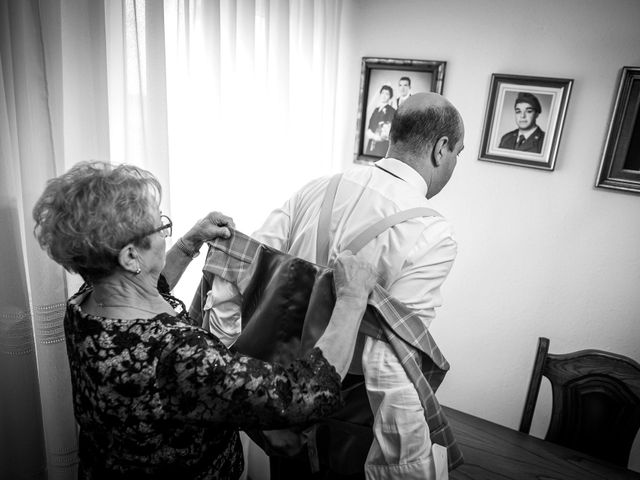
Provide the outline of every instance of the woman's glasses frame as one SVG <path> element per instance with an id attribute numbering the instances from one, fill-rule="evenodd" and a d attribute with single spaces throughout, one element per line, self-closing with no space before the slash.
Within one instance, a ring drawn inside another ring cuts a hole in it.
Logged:
<path id="1" fill-rule="evenodd" d="M 160 217 L 162 225 L 159 227 L 136 236 L 127 243 L 127 244 L 135 242 L 142 239 L 155 233 L 162 233 L 163 237 L 171 237 L 173 224 L 170 218 L 165 215 L 161 215 Z"/>

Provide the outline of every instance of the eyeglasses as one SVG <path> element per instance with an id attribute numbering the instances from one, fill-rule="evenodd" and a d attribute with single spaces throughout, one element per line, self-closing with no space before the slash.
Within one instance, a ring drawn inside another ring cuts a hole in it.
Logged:
<path id="1" fill-rule="evenodd" d="M 170 237 L 172 234 L 172 227 L 173 225 L 171 219 L 165 215 L 161 215 L 161 226 L 143 235 L 143 237 L 159 232 L 162 233 L 163 237 Z"/>
<path id="2" fill-rule="evenodd" d="M 161 226 L 149 231 L 143 233 L 139 235 L 137 235 L 126 244 L 131 243 L 142 239 L 146 237 L 155 233 L 161 233 L 164 238 L 172 236 L 172 227 L 173 225 L 171 219 L 165 215 L 160 215 L 161 222 Z"/>

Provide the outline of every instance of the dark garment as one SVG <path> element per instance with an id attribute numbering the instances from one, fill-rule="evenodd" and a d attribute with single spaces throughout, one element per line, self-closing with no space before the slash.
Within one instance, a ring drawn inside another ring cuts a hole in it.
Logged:
<path id="1" fill-rule="evenodd" d="M 377 107 L 372 114 L 367 128 L 379 135 L 385 131 L 388 136 L 390 125 L 395 115 L 396 110 L 391 105 L 385 105 L 383 108 Z M 370 139 L 366 148 L 365 154 L 374 156 L 383 157 L 386 155 L 389 145 L 389 140 L 384 140 L 378 141 Z"/>
<path id="2" fill-rule="evenodd" d="M 535 131 L 527 138 L 522 142 L 518 142 L 519 133 L 518 129 L 509 132 L 502 137 L 499 146 L 501 148 L 509 149 L 534 153 L 541 153 L 545 136 L 545 134 L 538 126 Z"/>
<path id="3" fill-rule="evenodd" d="M 234 346 L 245 351 L 253 351 L 252 355 L 273 359 L 286 356 L 288 351 L 298 352 L 313 344 L 323 330 L 331 314 L 334 298 L 330 270 L 271 248 L 233 229 L 230 239 L 217 239 L 211 243 L 203 271 L 203 276 L 191 306 L 192 317 L 198 319 L 215 275 L 239 286 L 242 294 L 242 332 Z M 417 320 L 416 316 L 379 286 L 375 286 L 359 330 L 363 334 L 388 341 L 398 356 L 417 391 L 424 409 L 432 442 L 447 447 L 450 470 L 463 463 L 462 455 L 449 424 L 435 396 L 435 391 L 443 380 L 449 365 L 432 337 Z M 363 477 L 364 464 L 372 439 L 371 427 L 373 420 L 362 376 L 348 376 L 342 384 L 345 407 L 321 422 L 316 431 L 309 431 L 307 448 L 291 459 L 272 457 L 272 479 L 350 480 Z M 269 317 L 275 310 L 283 313 L 276 319 Z"/>
<path id="4" fill-rule="evenodd" d="M 151 319 L 126 320 L 105 318 L 86 314 L 72 301 L 92 290 L 84 286 L 68 303 L 64 324 L 73 389 L 75 417 L 80 427 L 80 479 L 193 479 L 202 480 L 239 478 L 243 469 L 243 454 L 237 429 L 274 429 L 327 416 L 341 406 L 339 376 L 317 348 L 287 367 L 273 365 L 229 351 L 215 336 L 192 324 L 186 312 L 174 316 L 163 313 Z M 163 296 L 174 305 L 180 302 L 168 295 Z"/>

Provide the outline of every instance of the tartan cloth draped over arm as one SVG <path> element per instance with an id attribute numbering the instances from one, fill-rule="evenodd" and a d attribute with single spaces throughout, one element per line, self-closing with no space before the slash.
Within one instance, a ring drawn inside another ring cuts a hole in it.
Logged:
<path id="1" fill-rule="evenodd" d="M 392 297 L 381 286 L 376 286 L 369 300 L 368 313 L 362 323 L 360 333 L 389 342 L 418 393 L 429 426 L 431 441 L 447 448 L 449 469 L 453 469 L 463 463 L 462 454 L 456 442 L 449 424 L 434 393 L 442 382 L 449 366 L 433 338 L 425 327 L 418 328 L 419 322 L 413 321 L 414 314 L 398 301 Z M 191 306 L 190 315 L 195 321 L 202 322 L 204 301 L 215 275 L 237 285 L 242 294 L 245 290 L 262 257 L 261 252 L 273 249 L 237 231 L 233 231 L 230 239 L 218 239 L 211 243 L 203 271 L 202 279 Z M 320 272 L 326 267 L 315 266 Z M 284 257 L 292 257 L 284 253 L 277 253 Z"/>

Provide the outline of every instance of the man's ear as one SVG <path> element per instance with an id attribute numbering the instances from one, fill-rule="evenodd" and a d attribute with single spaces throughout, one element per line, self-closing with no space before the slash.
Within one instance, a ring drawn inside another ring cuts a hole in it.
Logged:
<path id="1" fill-rule="evenodd" d="M 140 266 L 137 252 L 134 246 L 130 243 L 121 249 L 118 255 L 118 260 L 121 267 L 127 271 L 134 273 L 139 270 Z"/>
<path id="2" fill-rule="evenodd" d="M 439 167 L 443 158 L 445 153 L 444 149 L 448 148 L 449 140 L 447 136 L 444 136 L 439 138 L 436 142 L 432 151 L 432 161 L 435 167 Z"/>

